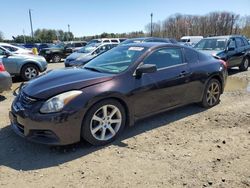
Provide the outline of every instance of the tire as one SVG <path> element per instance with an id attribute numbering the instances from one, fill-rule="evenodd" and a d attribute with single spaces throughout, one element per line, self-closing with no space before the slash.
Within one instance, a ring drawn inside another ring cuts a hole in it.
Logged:
<path id="1" fill-rule="evenodd" d="M 211 79 L 207 84 L 205 89 L 204 92 L 202 100 L 200 104 L 202 107 L 206 108 L 210 108 L 216 105 L 220 102 L 220 96 L 222 92 L 222 87 L 220 81 L 216 79 Z"/>
<path id="2" fill-rule="evenodd" d="M 28 65 L 24 65 L 21 70 L 21 76 L 23 80 L 28 81 L 38 76 L 39 72 L 38 67 L 36 65 L 30 64 L 26 64 Z"/>
<path id="3" fill-rule="evenodd" d="M 52 62 L 57 63 L 59 63 L 61 60 L 61 55 L 59 54 L 54 54 L 52 57 Z"/>
<path id="4" fill-rule="evenodd" d="M 46 58 L 47 63 L 49 63 L 51 59 L 50 58 Z"/>
<path id="5" fill-rule="evenodd" d="M 95 104 L 90 108 L 85 117 L 82 124 L 81 136 L 88 142 L 93 145 L 99 146 L 101 145 L 105 145 L 115 140 L 120 134 L 123 130 L 125 126 L 126 122 L 126 115 L 124 107 L 117 101 L 112 99 L 107 99 L 109 100 L 104 100 Z M 107 116 L 105 116 L 104 111 L 107 108 L 106 112 Z M 112 115 L 112 111 L 114 114 Z M 107 115 L 111 115 L 111 117 Z M 110 121 L 114 121 L 113 123 Z"/>
<path id="6" fill-rule="evenodd" d="M 249 66 L 250 60 L 250 58 L 246 57 L 245 57 L 242 62 L 240 66 L 239 67 L 240 71 L 247 71 Z"/>

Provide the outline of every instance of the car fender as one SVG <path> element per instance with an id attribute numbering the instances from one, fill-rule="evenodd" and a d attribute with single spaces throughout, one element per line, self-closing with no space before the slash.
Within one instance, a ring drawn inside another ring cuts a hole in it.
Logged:
<path id="1" fill-rule="evenodd" d="M 27 59 L 18 64 L 18 69 L 20 74 L 21 70 L 23 67 L 24 66 L 28 64 L 32 64 L 38 67 L 38 68 L 41 73 L 42 67 L 42 66 L 40 62 L 36 60 L 32 59 Z"/>

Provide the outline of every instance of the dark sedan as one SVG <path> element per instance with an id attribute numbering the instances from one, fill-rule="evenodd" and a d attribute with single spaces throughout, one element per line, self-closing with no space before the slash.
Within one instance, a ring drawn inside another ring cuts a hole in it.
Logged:
<path id="1" fill-rule="evenodd" d="M 164 43 L 143 43 L 118 46 L 92 60 L 83 67 L 79 68 L 70 68 L 51 71 L 44 75 L 29 82 L 20 89 L 20 92 L 13 102 L 10 114 L 11 125 L 14 131 L 19 135 L 33 141 L 41 143 L 57 145 L 65 145 L 80 141 L 81 137 L 94 145 L 102 145 L 112 142 L 122 131 L 125 125 L 133 125 L 136 120 L 157 113 L 192 103 L 197 103 L 206 108 L 212 107 L 218 104 L 220 96 L 223 92 L 227 75 L 225 64 L 222 60 L 218 60 L 210 56 L 197 51 L 188 47 Z"/>

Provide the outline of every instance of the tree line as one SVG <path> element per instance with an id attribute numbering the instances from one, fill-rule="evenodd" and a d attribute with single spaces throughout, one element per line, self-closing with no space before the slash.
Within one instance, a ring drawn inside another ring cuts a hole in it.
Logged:
<path id="1" fill-rule="evenodd" d="M 202 16 L 194 15 L 186 15 L 177 13 L 177 14 L 169 16 L 165 20 L 152 23 L 152 30 L 153 36 L 162 37 L 169 37 L 179 39 L 184 35 L 203 36 L 205 37 L 218 35 L 222 35 L 241 34 L 250 37 L 250 16 L 244 16 L 242 17 L 238 14 L 233 13 L 223 11 L 225 12 L 212 12 Z M 148 23 L 145 27 L 147 34 L 151 33 L 151 23 Z"/>
<path id="2" fill-rule="evenodd" d="M 168 17 L 162 21 L 154 22 L 152 24 L 152 35 L 156 37 L 168 37 L 178 39 L 185 35 L 200 35 L 205 37 L 210 36 L 220 35 L 241 34 L 246 36 L 250 38 L 250 16 L 241 16 L 237 14 L 231 12 L 227 12 L 212 12 L 205 15 L 189 15 L 181 14 L 177 13 Z M 13 40 L 5 40 L 6 42 L 25 43 L 51 43 L 54 41 L 68 41 L 77 40 L 88 41 L 95 38 L 128 38 L 150 36 L 151 34 L 151 23 L 148 23 L 145 27 L 146 32 L 140 31 L 135 31 L 127 33 L 107 33 L 105 32 L 99 35 L 88 36 L 78 37 L 74 37 L 73 32 L 64 32 L 63 30 L 45 29 L 39 29 L 35 30 L 34 34 L 34 38 L 29 36 L 19 35 L 13 38 Z M 4 40 L 2 32 L 0 30 L 0 41 Z"/>

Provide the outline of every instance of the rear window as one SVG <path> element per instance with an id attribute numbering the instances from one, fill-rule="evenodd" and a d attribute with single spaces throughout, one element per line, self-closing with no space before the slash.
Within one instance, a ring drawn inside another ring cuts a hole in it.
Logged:
<path id="1" fill-rule="evenodd" d="M 199 61 L 199 59 L 198 52 L 197 52 L 193 50 L 188 48 L 184 48 L 185 60 L 189 63 L 198 63 Z"/>

